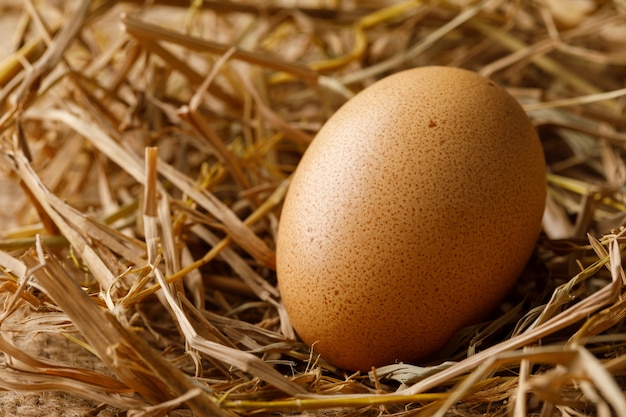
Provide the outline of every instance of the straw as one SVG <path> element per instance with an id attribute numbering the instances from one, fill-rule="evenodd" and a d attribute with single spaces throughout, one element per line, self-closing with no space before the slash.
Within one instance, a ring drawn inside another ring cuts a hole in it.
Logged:
<path id="1" fill-rule="evenodd" d="M 626 142 L 624 64 L 626 9 L 621 1 L 592 2 L 487 0 L 471 1 L 332 2 L 170 1 L 105 1 L 42 2 L 9 0 L 0 4 L 0 27 L 10 48 L 0 60 L 0 377 L 0 415 L 9 415 L 250 416 L 268 415 L 347 416 L 626 416 L 623 375 L 626 368 L 625 300 Z M 281 301 L 276 274 L 276 239 L 283 202 L 300 159 L 328 118 L 353 96 L 386 74 L 424 65 L 455 65 L 474 70 L 506 88 L 520 103 L 537 129 L 546 157 L 548 194 L 542 232 L 524 273 L 490 318 L 458 331 L 437 357 L 418 363 L 390 363 L 365 373 L 338 368 L 300 340 Z"/>

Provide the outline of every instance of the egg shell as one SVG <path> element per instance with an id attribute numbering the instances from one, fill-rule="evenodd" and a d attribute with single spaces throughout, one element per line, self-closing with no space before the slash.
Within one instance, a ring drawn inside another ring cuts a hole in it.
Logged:
<path id="1" fill-rule="evenodd" d="M 352 98 L 327 121 L 303 156 L 294 175 L 283 206 L 277 239 L 277 276 L 283 303 L 298 335 L 327 361 L 346 369 L 368 371 L 373 366 L 425 360 L 443 346 L 458 329 L 483 319 L 496 307 L 518 278 L 533 250 L 540 230 L 546 195 L 546 171 L 542 146 L 530 121 L 514 98 L 493 82 L 469 70 L 445 67 L 422 67 L 393 74 L 371 85 Z"/>

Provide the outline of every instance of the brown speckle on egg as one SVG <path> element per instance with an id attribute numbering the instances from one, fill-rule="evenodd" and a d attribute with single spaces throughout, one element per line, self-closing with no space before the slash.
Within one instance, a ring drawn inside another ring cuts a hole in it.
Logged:
<path id="1" fill-rule="evenodd" d="M 470 71 L 443 67 L 424 67 L 394 74 L 365 89 L 339 109 L 320 130 L 298 166 L 284 204 L 277 243 L 277 273 L 283 302 L 299 336 L 330 362 L 350 370 L 364 370 L 394 362 L 423 360 L 441 348 L 456 330 L 484 318 L 513 285 L 532 252 L 540 229 L 546 193 L 546 171 L 541 145 L 529 119 L 512 96 L 492 82 Z"/>

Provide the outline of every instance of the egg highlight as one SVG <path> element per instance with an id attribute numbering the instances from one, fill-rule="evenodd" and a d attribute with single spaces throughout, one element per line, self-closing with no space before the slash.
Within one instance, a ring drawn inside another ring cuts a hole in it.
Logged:
<path id="1" fill-rule="evenodd" d="M 277 239 L 277 277 L 282 300 L 298 336 L 329 362 L 349 370 L 365 370 L 397 362 L 417 362 L 426 360 L 441 348 L 458 329 L 487 318 L 515 283 L 531 255 L 540 231 L 546 195 L 546 171 L 542 146 L 531 122 L 516 100 L 497 84 L 469 70 L 446 67 L 422 67 L 396 73 L 376 82 L 348 101 L 326 122 L 304 154 L 294 174 L 281 213 Z"/>

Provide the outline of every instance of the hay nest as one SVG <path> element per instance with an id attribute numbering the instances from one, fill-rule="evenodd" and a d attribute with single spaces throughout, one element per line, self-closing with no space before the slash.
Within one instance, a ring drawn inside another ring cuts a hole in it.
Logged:
<path id="1" fill-rule="evenodd" d="M 11 0 L 0 4 L 0 29 L 3 35 L 0 69 L 0 293 L 1 415 L 198 416 L 277 415 L 518 416 L 626 416 L 623 374 L 626 369 L 622 256 L 626 237 L 625 153 L 626 5 L 623 0 L 451 1 L 274 1 L 259 5 L 251 1 L 96 1 L 42 2 Z M 295 338 L 276 289 L 274 243 L 282 200 L 300 156 L 325 120 L 349 97 L 382 76 L 405 68 L 434 64 L 465 67 L 480 72 L 505 86 L 524 106 L 540 133 L 549 166 L 549 195 L 542 236 L 528 268 L 493 320 L 460 332 L 441 359 L 427 365 L 391 364 L 366 374 L 344 372 L 323 361 Z"/>

